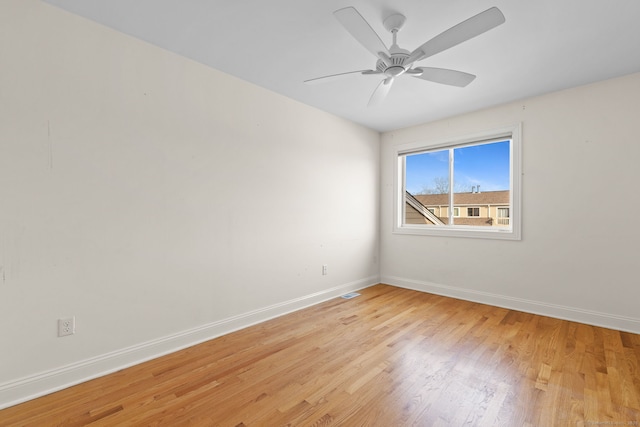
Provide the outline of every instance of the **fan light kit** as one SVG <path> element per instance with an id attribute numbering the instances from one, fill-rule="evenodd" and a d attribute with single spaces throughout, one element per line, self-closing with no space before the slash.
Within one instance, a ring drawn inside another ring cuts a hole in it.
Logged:
<path id="1" fill-rule="evenodd" d="M 470 18 L 443 32 L 412 51 L 400 48 L 397 43 L 397 34 L 402 28 L 406 20 L 405 16 L 398 14 L 392 14 L 383 21 L 383 25 L 387 31 L 391 32 L 393 39 L 391 47 L 388 49 L 377 34 L 355 8 L 347 7 L 334 12 L 335 17 L 358 42 L 378 58 L 375 70 L 360 70 L 320 77 L 304 81 L 310 84 L 330 81 L 334 79 L 353 74 L 374 75 L 383 78 L 373 93 L 368 104 L 370 106 L 379 104 L 387 95 L 395 79 L 403 75 L 408 75 L 425 80 L 458 87 L 465 87 L 475 79 L 476 75 L 454 70 L 429 67 L 412 67 L 415 63 L 448 49 L 477 36 L 505 22 L 505 17 L 498 8 L 493 7 Z"/>

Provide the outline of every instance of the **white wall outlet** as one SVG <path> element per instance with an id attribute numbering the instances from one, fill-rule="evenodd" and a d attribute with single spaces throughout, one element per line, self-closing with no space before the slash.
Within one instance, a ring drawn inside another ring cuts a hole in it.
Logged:
<path id="1" fill-rule="evenodd" d="M 58 319 L 58 337 L 61 337 L 75 334 L 75 317 L 60 319 Z"/>
<path id="2" fill-rule="evenodd" d="M 325 264 L 323 265 L 322 266 L 322 275 L 327 275 L 328 266 Z"/>

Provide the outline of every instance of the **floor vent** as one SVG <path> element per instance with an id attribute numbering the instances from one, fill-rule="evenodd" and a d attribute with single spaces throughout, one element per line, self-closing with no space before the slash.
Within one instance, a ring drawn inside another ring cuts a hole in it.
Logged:
<path id="1" fill-rule="evenodd" d="M 356 292 L 352 292 L 341 296 L 341 298 L 346 299 L 350 299 L 354 298 L 358 296 L 360 296 L 360 294 Z"/>

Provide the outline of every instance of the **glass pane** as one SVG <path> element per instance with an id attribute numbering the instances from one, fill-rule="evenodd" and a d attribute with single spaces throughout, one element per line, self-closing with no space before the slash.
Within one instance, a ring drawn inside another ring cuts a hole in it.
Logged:
<path id="1" fill-rule="evenodd" d="M 454 207 L 460 207 L 461 216 L 454 219 L 454 225 L 481 226 L 510 226 L 509 221 L 499 220 L 498 208 L 510 208 L 510 140 L 498 142 L 455 148 L 453 165 L 454 171 Z"/>
<path id="2" fill-rule="evenodd" d="M 407 155 L 405 159 L 405 183 L 406 187 L 405 202 L 405 216 L 403 220 L 403 224 L 418 224 L 430 226 L 441 226 L 448 223 L 449 155 L 449 149 L 437 151 Z"/>
<path id="3" fill-rule="evenodd" d="M 449 225 L 449 215 L 453 213 L 453 225 L 497 227 L 511 226 L 510 222 L 499 209 L 510 209 L 510 140 L 405 155 L 405 182 L 406 188 L 403 224 L 418 224 L 428 226 L 442 226 Z M 448 206 L 450 198 L 449 167 L 449 156 L 453 154 L 453 207 Z"/>

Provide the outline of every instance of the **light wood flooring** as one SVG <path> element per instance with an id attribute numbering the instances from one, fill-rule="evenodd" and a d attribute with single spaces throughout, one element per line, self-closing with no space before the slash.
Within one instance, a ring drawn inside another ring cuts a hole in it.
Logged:
<path id="1" fill-rule="evenodd" d="M 612 330 L 382 285 L 360 290 L 361 296 L 348 300 L 339 298 L 210 341 L 17 406 L 0 411 L 0 426 L 127 426 L 174 426 L 191 425 L 214 426 L 378 426 L 640 426 L 640 336 Z"/>

